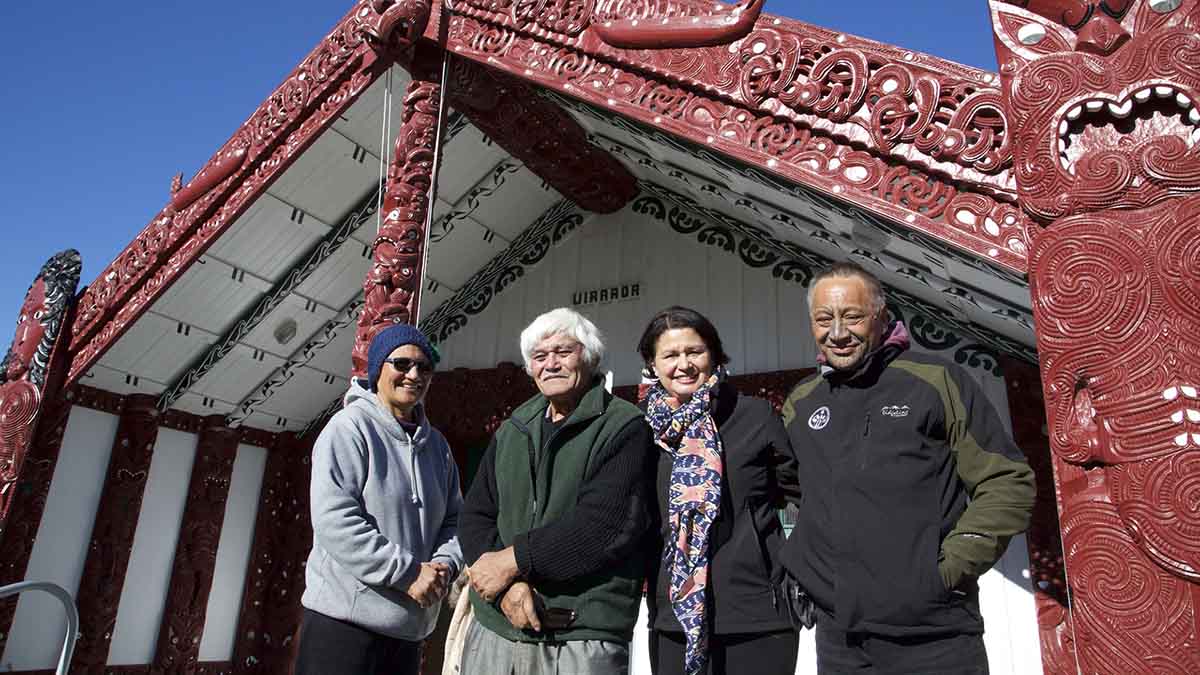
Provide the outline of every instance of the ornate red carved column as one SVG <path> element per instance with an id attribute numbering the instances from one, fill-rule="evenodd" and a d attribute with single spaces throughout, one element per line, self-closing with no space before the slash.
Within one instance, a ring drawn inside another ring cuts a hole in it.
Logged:
<path id="1" fill-rule="evenodd" d="M 1200 110 L 1200 3 L 1196 0 L 1023 0 L 1011 3 L 989 1 L 1014 143 L 1019 205 L 1038 223 L 1031 232 L 1030 281 L 1067 577 L 1075 663 L 1062 664 L 1065 673 L 1200 673 L 1200 501 L 1200 223 L 1200 147 Z M 1045 653 L 1046 665 L 1057 667 L 1055 653 Z"/>
<path id="2" fill-rule="evenodd" d="M 1037 607 L 1043 669 L 1045 675 L 1064 675 L 1076 673 L 1072 629 L 1070 625 L 1065 571 L 1059 527 L 1059 514 L 1041 383 L 1037 368 L 1022 360 L 1001 356 L 1000 361 L 1004 374 L 1014 440 L 1024 453 L 1034 471 L 1038 490 L 1031 525 L 1026 535 L 1035 602 Z"/>
<path id="3" fill-rule="evenodd" d="M 66 250 L 52 257 L 45 263 L 28 291 L 19 316 L 14 337 L 0 370 L 0 586 L 23 580 L 43 510 L 71 406 L 61 388 L 67 366 L 65 343 L 70 339 L 63 327 L 68 326 L 81 267 L 80 255 L 74 250 Z M 0 604 L 0 652 L 4 649 L 15 611 L 17 599 L 13 597 Z"/>
<path id="4" fill-rule="evenodd" d="M 308 497 L 309 493 L 311 438 L 298 438 L 294 433 L 281 433 L 270 450 L 261 488 L 253 542 L 235 641 L 233 664 L 235 672 L 284 674 L 289 672 L 301 611 L 300 598 L 303 591 L 305 564 L 312 542 Z"/>
<path id="5" fill-rule="evenodd" d="M 38 430 L 25 458 L 9 513 L 9 523 L 0 540 L 0 587 L 27 579 L 28 564 L 62 443 L 63 435 L 71 410 L 71 403 L 62 396 L 54 400 L 45 400 L 38 424 Z M 17 605 L 17 596 L 0 601 L 0 653 L 4 651 Z"/>
<path id="6" fill-rule="evenodd" d="M 436 141 L 440 116 L 442 50 L 419 50 L 409 67 L 412 79 L 404 94 L 401 127 L 395 140 L 382 207 L 383 218 L 373 246 L 373 263 L 363 283 L 365 303 L 359 321 L 352 355 L 353 375 L 360 378 L 366 374 L 367 353 L 371 339 L 390 324 L 416 323 L 423 271 L 425 242 L 430 202 L 436 181 L 437 152 Z"/>
<path id="7" fill-rule="evenodd" d="M 239 439 L 238 431 L 225 425 L 224 415 L 206 417 L 200 433 L 178 540 L 176 545 L 172 574 L 159 635 L 154 665 L 169 672 L 192 672 L 198 664 L 199 646 L 205 623 L 208 598 L 215 568 L 217 550 Z"/>
<path id="8" fill-rule="evenodd" d="M 154 395 L 134 394 L 126 397 L 119 421 L 103 490 L 97 509 L 87 555 L 76 598 L 80 614 L 80 638 L 76 648 L 73 669 L 99 672 L 106 662 L 132 547 L 158 429 L 157 399 Z"/>

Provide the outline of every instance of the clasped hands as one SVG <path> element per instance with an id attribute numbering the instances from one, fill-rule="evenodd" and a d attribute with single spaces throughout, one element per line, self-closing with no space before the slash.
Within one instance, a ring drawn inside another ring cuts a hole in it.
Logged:
<path id="1" fill-rule="evenodd" d="M 406 592 L 421 608 L 427 608 L 441 601 L 449 591 L 450 579 L 450 567 L 444 563 L 438 562 L 424 562 L 416 579 L 411 583 Z"/>
<path id="2" fill-rule="evenodd" d="M 520 572 L 512 546 L 499 551 L 485 553 L 470 567 L 470 582 L 473 589 L 486 601 L 493 602 L 500 596 L 499 607 L 514 628 L 541 631 L 542 626 L 538 615 L 536 591 L 525 581 L 516 580 Z"/>

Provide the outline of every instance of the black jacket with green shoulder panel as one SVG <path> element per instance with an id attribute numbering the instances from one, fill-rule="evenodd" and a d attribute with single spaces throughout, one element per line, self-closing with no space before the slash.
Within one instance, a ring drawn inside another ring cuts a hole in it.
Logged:
<path id="1" fill-rule="evenodd" d="M 785 567 L 822 609 L 833 615 L 835 628 L 897 636 L 948 633 L 982 633 L 976 580 L 1001 557 L 1011 537 L 1027 529 L 1035 496 L 1034 474 L 979 387 L 960 367 L 931 356 L 910 352 L 903 326 L 857 370 L 842 373 L 823 366 L 823 372 L 797 386 L 783 405 L 783 416 L 798 463 L 802 503 L 797 523 L 784 547 L 782 557 Z"/>

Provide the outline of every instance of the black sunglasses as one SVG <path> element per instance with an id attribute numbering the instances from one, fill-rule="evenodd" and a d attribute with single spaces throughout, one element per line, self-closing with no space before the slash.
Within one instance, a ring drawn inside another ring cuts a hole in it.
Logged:
<path id="1" fill-rule="evenodd" d="M 420 374 L 424 375 L 433 372 L 434 366 L 428 361 L 421 359 L 413 359 L 402 357 L 396 357 L 389 359 L 385 359 L 384 362 L 392 365 L 398 372 L 406 374 L 415 366 Z"/>

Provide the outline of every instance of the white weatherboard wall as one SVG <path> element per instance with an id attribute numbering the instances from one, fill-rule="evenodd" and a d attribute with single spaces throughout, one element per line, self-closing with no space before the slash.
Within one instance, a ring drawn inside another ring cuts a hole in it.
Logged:
<path id="1" fill-rule="evenodd" d="M 30 557 L 26 579 L 56 583 L 74 594 L 78 589 L 98 504 L 104 484 L 118 421 L 117 416 L 76 406 L 71 409 L 58 459 L 49 489 L 43 515 Z M 40 592 L 27 592 L 20 596 L 11 631 L 4 654 L 0 659 L 0 671 L 50 669 L 56 666 L 66 628 L 64 611 L 59 600 Z"/>
<path id="2" fill-rule="evenodd" d="M 627 207 L 614 214 L 593 217 L 499 294 L 440 346 L 449 367 L 490 368 L 503 361 L 522 364 L 518 341 L 520 331 L 542 311 L 570 305 L 575 292 L 639 283 L 640 299 L 577 307 L 603 331 L 608 353 L 607 365 L 617 386 L 638 383 L 641 364 L 635 345 L 648 320 L 656 311 L 677 303 L 706 314 L 719 330 L 734 375 L 815 367 L 816 348 L 808 324 L 805 287 L 773 277 L 770 268 L 751 268 L 736 254 L 697 242 L 695 235 L 684 235 Z M 1000 563 L 980 580 L 982 612 L 986 627 L 985 638 L 992 674 L 1024 675 L 1041 671 L 1039 639 L 1024 536 L 1014 538 Z M 980 385 L 1007 428 L 1010 420 L 1004 380 L 984 368 L 965 368 Z M 811 630 L 802 633 L 796 673 L 815 673 L 815 646 Z M 634 640 L 633 672 L 649 674 L 643 635 Z M 954 350 L 932 351 L 914 342 L 913 349 L 953 360 Z"/>
<path id="3" fill-rule="evenodd" d="M 815 347 L 807 326 L 805 289 L 798 284 L 774 279 L 769 268 L 754 269 L 744 265 L 738 256 L 697 242 L 626 208 L 614 214 L 593 217 L 572 236 L 547 253 L 547 257 L 496 296 L 482 313 L 469 317 L 469 323 L 439 346 L 450 367 L 490 368 L 502 361 L 522 363 L 518 342 L 519 333 L 536 315 L 559 306 L 570 306 L 574 292 L 639 282 L 642 296 L 637 300 L 577 307 L 604 332 L 608 349 L 607 367 L 613 371 L 615 386 L 637 384 L 641 366 L 635 344 L 651 315 L 673 303 L 692 307 L 708 315 L 719 330 L 734 373 L 750 373 L 809 367 L 814 363 Z"/>
<path id="4" fill-rule="evenodd" d="M 233 467 L 229 495 L 227 500 L 217 549 L 214 573 L 206 611 L 204 630 L 199 647 L 200 662 L 231 660 L 246 575 L 250 558 L 260 492 L 267 459 L 267 449 L 243 444 L 239 445 Z"/>
<path id="5" fill-rule="evenodd" d="M 198 440 L 196 434 L 160 428 L 157 435 L 117 614 L 107 662 L 112 665 L 147 664 L 153 659 L 162 618 Z"/>

